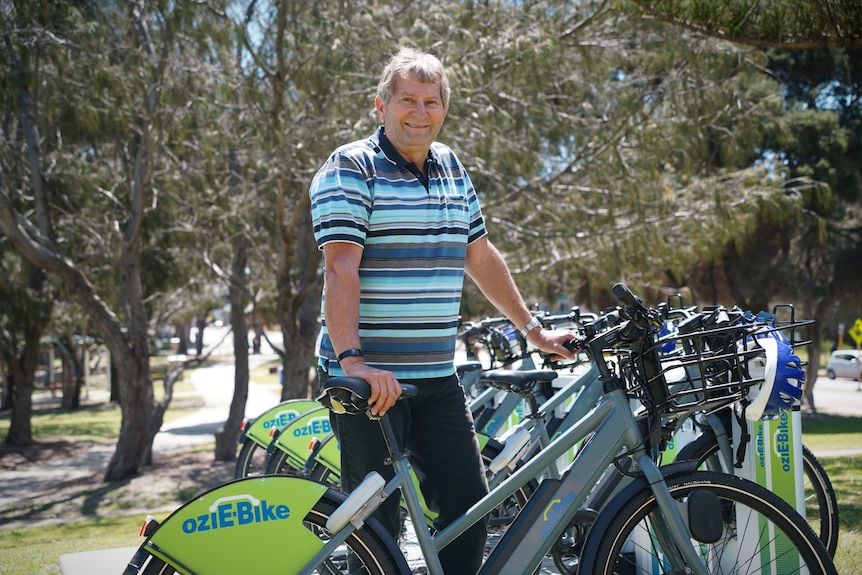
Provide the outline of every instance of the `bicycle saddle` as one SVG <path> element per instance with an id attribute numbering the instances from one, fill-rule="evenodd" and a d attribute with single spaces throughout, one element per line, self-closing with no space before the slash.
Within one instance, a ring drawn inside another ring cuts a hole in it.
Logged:
<path id="1" fill-rule="evenodd" d="M 556 371 L 543 369 L 535 370 L 524 370 L 498 369 L 486 372 L 482 376 L 482 383 L 506 391 L 511 391 L 520 394 L 531 393 L 536 383 L 546 383 L 555 379 L 558 375 Z"/>
<path id="2" fill-rule="evenodd" d="M 348 414 L 355 415 L 371 409 L 368 403 L 371 391 L 367 381 L 357 378 L 342 376 L 335 376 L 328 379 L 322 386 L 319 394 L 315 399 L 325 407 L 338 414 Z M 418 394 L 418 388 L 414 385 L 401 383 L 402 393 L 399 399 L 413 397 Z"/>
<path id="3" fill-rule="evenodd" d="M 456 370 L 459 376 L 469 372 L 477 371 L 482 369 L 482 365 L 481 362 L 475 361 L 469 361 L 465 362 L 456 364 Z"/>

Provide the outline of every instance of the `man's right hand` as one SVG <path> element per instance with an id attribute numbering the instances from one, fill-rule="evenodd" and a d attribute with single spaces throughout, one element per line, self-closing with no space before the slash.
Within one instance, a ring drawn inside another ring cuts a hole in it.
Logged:
<path id="1" fill-rule="evenodd" d="M 371 391 L 369 402 L 371 409 L 371 414 L 376 417 L 381 416 L 395 404 L 402 392 L 400 384 L 392 372 L 375 368 L 367 365 L 362 357 L 348 357 L 339 363 L 347 376 L 362 379 L 368 383 Z"/>

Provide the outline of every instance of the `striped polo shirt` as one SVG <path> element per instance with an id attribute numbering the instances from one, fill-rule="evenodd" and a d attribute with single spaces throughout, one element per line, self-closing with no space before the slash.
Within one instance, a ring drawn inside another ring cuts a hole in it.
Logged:
<path id="1" fill-rule="evenodd" d="M 485 224 L 474 188 L 463 166 L 449 147 L 436 142 L 431 147 L 426 165 L 427 180 L 397 152 L 385 136 L 382 127 L 371 137 L 345 145 L 335 150 L 314 177 L 310 189 L 314 234 L 319 249 L 330 242 L 351 242 L 364 248 L 359 270 L 360 284 L 359 335 L 366 363 L 375 367 L 392 371 L 398 379 L 442 377 L 454 374 L 454 355 L 467 245 L 485 235 Z M 320 356 L 331 375 L 342 375 L 324 321 L 320 346 Z"/>

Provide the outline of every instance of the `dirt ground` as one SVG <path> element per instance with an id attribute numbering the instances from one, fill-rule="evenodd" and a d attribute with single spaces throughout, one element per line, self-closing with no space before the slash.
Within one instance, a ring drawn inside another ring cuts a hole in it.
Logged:
<path id="1" fill-rule="evenodd" d="M 211 450 L 178 452 L 159 456 L 153 465 L 142 468 L 139 475 L 130 479 L 109 483 L 102 481 L 103 469 L 97 470 L 90 476 L 58 483 L 39 492 L 28 494 L 27 498 L 14 505 L 0 509 L 0 528 L 25 525 L 43 521 L 66 521 L 123 514 L 146 513 L 171 510 L 198 493 L 233 478 L 234 462 L 215 462 Z M 0 471 L 24 468 L 49 461 L 55 461 L 79 455 L 91 446 L 60 439 L 42 441 L 29 447 L 13 447 L 0 442 Z"/>

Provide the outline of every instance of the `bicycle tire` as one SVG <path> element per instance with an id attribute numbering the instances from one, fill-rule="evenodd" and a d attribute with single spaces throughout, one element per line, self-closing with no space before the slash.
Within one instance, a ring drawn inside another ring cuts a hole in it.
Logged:
<path id="1" fill-rule="evenodd" d="M 140 571 L 141 575 L 172 575 L 178 573 L 172 566 L 168 565 L 162 560 L 154 556 L 150 556 L 143 569 Z"/>
<path id="2" fill-rule="evenodd" d="M 761 525 L 767 525 L 783 535 L 785 544 L 789 544 L 799 554 L 799 560 L 811 575 L 837 575 L 837 571 L 822 541 L 792 507 L 777 495 L 753 482 L 727 474 L 707 471 L 684 472 L 665 479 L 673 499 L 683 505 L 695 491 L 705 490 L 717 496 L 722 513 L 722 533 L 713 544 L 700 543 L 703 557 L 709 557 L 709 570 L 712 575 L 731 573 L 761 572 L 762 562 L 760 551 L 776 541 L 776 537 L 767 536 L 767 530 Z M 651 536 L 649 517 L 659 512 L 655 498 L 645 480 L 638 480 L 619 494 L 601 511 L 586 539 L 579 572 L 594 575 L 609 575 L 615 573 L 667 572 L 663 561 L 652 559 L 659 556 Z M 646 571 L 639 571 L 633 556 L 644 553 L 649 559 Z M 777 553 L 784 562 L 792 555 Z M 779 573 L 796 573 L 795 569 L 787 571 L 785 565 Z"/>
<path id="3" fill-rule="evenodd" d="M 803 462 L 803 469 L 805 481 L 803 485 L 807 519 L 824 544 L 830 556 L 834 558 L 837 549 L 839 528 L 839 514 L 836 494 L 827 474 L 818 459 L 804 444 L 802 448 Z M 678 455 L 678 459 L 692 459 L 706 465 L 709 470 L 717 471 L 721 469 L 718 463 L 711 458 L 716 455 L 719 449 L 714 433 L 711 429 L 705 429 L 704 433 L 683 448 Z"/>
<path id="4" fill-rule="evenodd" d="M 363 527 L 350 535 L 342 546 L 314 572 L 329 575 L 343 574 L 360 572 L 372 575 L 386 575 L 395 573 L 410 574 L 410 569 L 404 556 L 398 548 L 396 543 L 374 519 L 369 518 Z M 329 490 L 306 516 L 305 521 L 307 525 L 316 531 L 321 538 L 329 538 L 325 527 L 327 520 L 343 500 L 344 496 L 333 490 Z"/>
<path id="5" fill-rule="evenodd" d="M 236 479 L 254 475 L 260 475 L 265 473 L 267 458 L 266 449 L 247 437 L 238 454 L 235 466 L 234 477 Z"/>
<path id="6" fill-rule="evenodd" d="M 394 541 L 374 519 L 368 519 L 362 528 L 351 534 L 341 546 L 313 572 L 322 575 L 338 575 L 360 572 L 369 575 L 377 575 L 410 574 L 410 569 L 406 560 Z M 328 519 L 346 497 L 340 493 L 329 489 L 305 517 L 304 523 L 323 540 L 328 539 L 329 535 L 325 527 Z M 182 571 L 151 554 L 137 571 L 138 575 L 179 575 Z M 130 574 L 128 568 L 124 575 Z"/>
<path id="7" fill-rule="evenodd" d="M 275 474 L 280 475 L 288 475 L 295 474 L 296 469 L 288 463 L 288 455 L 283 449 L 275 449 L 272 454 L 269 455 L 266 464 L 266 469 L 265 473 L 269 475 Z"/>

